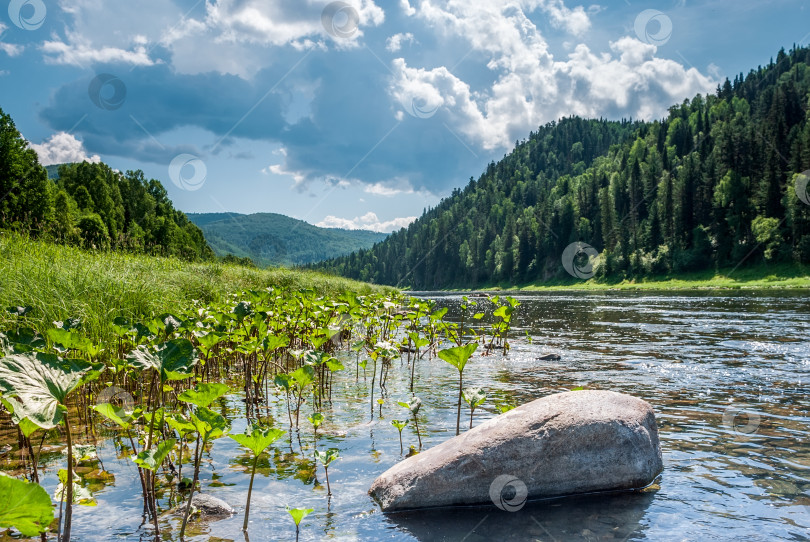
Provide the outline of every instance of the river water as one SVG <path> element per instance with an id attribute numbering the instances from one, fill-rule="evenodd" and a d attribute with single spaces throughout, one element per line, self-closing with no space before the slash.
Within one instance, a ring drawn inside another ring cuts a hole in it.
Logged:
<path id="1" fill-rule="evenodd" d="M 496 415 L 495 402 L 521 403 L 552 393 L 576 388 L 616 390 L 650 401 L 656 411 L 665 471 L 647 491 L 530 502 L 518 512 L 504 512 L 493 506 L 384 515 L 366 493 L 374 478 L 403 458 L 392 418 L 407 419 L 407 412 L 395 403 L 409 398 L 406 362 L 396 360 L 388 378 L 386 401 L 370 415 L 369 378 L 356 368 L 354 354 L 345 356 L 346 370 L 336 379 L 332 407 L 322 410 L 327 420 L 319 433 L 318 448 L 340 448 L 341 458 L 329 467 L 332 498 L 327 497 L 323 469 L 311 461 L 313 434 L 303 415 L 312 409 L 304 406 L 300 432 L 259 463 L 251 507 L 250 537 L 254 540 L 295 540 L 295 528 L 284 506 L 315 509 L 301 524 L 300 540 L 484 541 L 771 540 L 810 540 L 810 292 L 710 292 L 676 293 L 582 293 L 520 294 L 509 355 L 475 356 L 464 371 L 465 385 L 484 387 L 489 399 L 474 415 L 475 425 Z M 74 540 L 149 540 L 153 531 L 141 519 L 142 503 L 135 467 L 112 432 L 93 438 L 87 433 L 80 440 L 97 442 L 99 460 L 83 463 L 84 477 L 96 492 L 97 506 L 74 510 Z M 201 476 L 203 491 L 224 499 L 238 511 L 232 519 L 193 525 L 188 540 L 243 540 L 241 526 L 248 481 L 249 458 L 231 439 L 221 438 L 207 451 Z M 419 423 L 425 448 L 454 436 L 457 371 L 441 360 L 424 358 L 416 364 L 416 392 L 423 402 Z M 65 465 L 59 449 L 46 448 L 43 484 L 52 493 L 56 486 L 56 471 Z M 217 407 L 233 422 L 233 431 L 244 430 L 244 404 L 233 394 Z M 450 308 L 448 319 L 458 318 L 460 295 L 418 293 Z M 161 520 L 165 540 L 176 540 L 179 523 L 169 512 Z M 271 416 L 287 430 L 287 413 L 282 399 L 270 403 Z M 411 424 L 403 432 L 404 448 L 419 444 Z M 559 361 L 541 361 L 539 355 L 559 353 Z M 0 459 L 0 468 L 11 469 L 10 455 Z M 171 491 L 164 491 L 162 505 L 170 508 Z M 491 303 L 479 299 L 480 306 L 491 312 Z"/>

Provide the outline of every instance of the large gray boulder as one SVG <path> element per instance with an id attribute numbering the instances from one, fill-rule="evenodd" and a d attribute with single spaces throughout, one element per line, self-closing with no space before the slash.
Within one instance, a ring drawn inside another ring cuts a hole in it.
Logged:
<path id="1" fill-rule="evenodd" d="M 518 510 L 528 498 L 544 498 L 594 492 L 643 488 L 650 484 L 663 468 L 657 428 L 652 407 L 645 401 L 628 395 L 607 391 L 574 391 L 547 396 L 509 411 L 441 444 L 398 463 L 375 480 L 368 492 L 385 512 L 428 507 L 492 503 L 504 510 Z"/>

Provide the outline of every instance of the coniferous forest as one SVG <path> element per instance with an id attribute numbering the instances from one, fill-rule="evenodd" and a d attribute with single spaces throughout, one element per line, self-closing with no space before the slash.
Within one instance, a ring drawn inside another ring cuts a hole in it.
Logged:
<path id="1" fill-rule="evenodd" d="M 782 49 L 768 65 L 725 81 L 713 95 L 700 95 L 670 108 L 666 119 L 649 123 L 568 118 L 542 126 L 500 161 L 490 163 L 484 174 L 425 212 L 421 218 L 373 247 L 317 265 L 322 269 L 362 280 L 421 289 L 539 282 L 565 275 L 560 257 L 571 242 L 585 242 L 600 251 L 593 268 L 600 277 L 628 278 L 780 262 L 810 262 L 810 206 L 797 195 L 797 176 L 810 168 L 810 49 L 794 47 L 789 53 Z"/>
<path id="2" fill-rule="evenodd" d="M 213 259 L 214 255 L 200 230 L 180 211 L 174 208 L 165 189 L 159 181 L 145 178 L 142 171 L 129 171 L 123 174 L 102 163 L 65 164 L 58 168 L 58 181 L 50 180 L 46 168 L 40 165 L 37 155 L 16 128 L 12 119 L 0 109 L 0 224 L 5 229 L 11 229 L 59 243 L 99 249 L 116 249 L 179 257 L 189 260 Z"/>

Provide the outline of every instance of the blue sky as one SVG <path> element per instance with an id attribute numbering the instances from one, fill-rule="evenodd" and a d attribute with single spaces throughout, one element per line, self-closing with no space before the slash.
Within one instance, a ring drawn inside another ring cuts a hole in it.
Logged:
<path id="1" fill-rule="evenodd" d="M 783 47 L 809 44 L 810 12 L 803 1 L 614 1 L 588 5 L 565 0 L 402 0 L 290 1 L 268 0 L 10 0 L 0 14 L 0 107 L 11 116 L 45 163 L 98 158 L 120 170 L 139 169 L 164 183 L 177 207 L 188 212 L 279 212 L 319 225 L 390 230 L 404 225 L 506 153 L 533 128 L 563 116 L 661 118 L 669 106 L 699 92 L 711 91 L 725 78 L 766 63 Z"/>

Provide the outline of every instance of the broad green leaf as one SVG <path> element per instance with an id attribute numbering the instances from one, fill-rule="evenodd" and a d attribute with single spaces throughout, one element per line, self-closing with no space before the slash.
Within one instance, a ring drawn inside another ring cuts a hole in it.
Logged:
<path id="1" fill-rule="evenodd" d="M 439 351 L 438 356 L 445 361 L 457 368 L 459 372 L 463 372 L 467 362 L 478 347 L 478 343 L 471 343 L 463 346 L 459 346 Z"/>
<path id="2" fill-rule="evenodd" d="M 284 389 L 285 391 L 289 391 L 291 387 L 292 382 L 292 378 L 289 374 L 279 373 L 274 378 L 274 384 L 278 387 Z"/>
<path id="3" fill-rule="evenodd" d="M 230 392 L 230 388 L 227 385 L 219 383 L 199 383 L 194 389 L 185 391 L 178 396 L 179 400 L 196 405 L 199 407 L 208 407 L 214 401 L 220 397 Z"/>
<path id="4" fill-rule="evenodd" d="M 147 427 L 152 424 L 152 420 L 153 414 L 155 419 L 154 424 L 154 428 L 160 428 L 164 422 L 165 416 L 165 412 L 162 407 L 155 410 L 154 413 L 148 412 L 143 412 L 143 416 Z"/>
<path id="5" fill-rule="evenodd" d="M 476 408 L 483 403 L 486 399 L 486 395 L 481 388 L 465 388 L 462 393 L 464 400 L 472 409 Z"/>
<path id="6" fill-rule="evenodd" d="M 46 342 L 35 330 L 28 328 L 21 328 L 16 331 L 9 331 L 5 332 L 7 341 L 13 346 L 15 351 L 21 351 L 22 348 L 26 352 L 36 348 L 46 347 Z"/>
<path id="7" fill-rule="evenodd" d="M 407 420 L 403 421 L 399 420 L 391 420 L 391 424 L 401 432 L 402 430 L 403 429 L 407 426 L 408 422 Z"/>
<path id="8" fill-rule="evenodd" d="M 91 364 L 78 360 L 67 360 L 51 354 L 37 353 L 25 353 L 0 358 L 0 393 L 4 394 L 6 400 L 13 405 L 13 422 L 18 423 L 24 418 L 29 418 L 31 422 L 45 429 L 54 428 L 62 419 L 62 411 L 58 405 L 64 405 L 67 397 L 82 381 L 82 377 L 92 368 Z"/>
<path id="9" fill-rule="evenodd" d="M 158 444 L 157 447 L 143 451 L 133 457 L 133 461 L 141 467 L 156 472 L 176 443 L 176 439 L 168 439 Z"/>
<path id="10" fill-rule="evenodd" d="M 196 430 L 201 436 L 203 440 L 209 440 L 220 436 L 228 429 L 228 423 L 226 419 L 218 413 L 214 412 L 206 407 L 198 407 L 195 412 L 190 417 L 191 421 L 194 425 Z"/>
<path id="11" fill-rule="evenodd" d="M 23 418 L 18 424 L 21 431 L 26 438 L 30 437 L 35 431 L 40 429 L 42 429 L 28 418 Z"/>
<path id="12" fill-rule="evenodd" d="M 135 367 L 145 370 L 150 368 L 158 371 L 162 382 L 169 380 L 182 380 L 191 376 L 191 370 L 198 360 L 192 344 L 188 339 L 181 338 L 162 343 L 150 348 L 141 345 L 127 356 L 127 360 Z"/>
<path id="13" fill-rule="evenodd" d="M 325 451 L 321 450 L 315 450 L 315 455 L 316 459 L 322 463 L 327 468 L 331 463 L 339 458 L 339 450 L 336 448 L 331 448 Z"/>
<path id="14" fill-rule="evenodd" d="M 100 349 L 95 346 L 92 341 L 82 336 L 78 333 L 65 328 L 51 328 L 45 331 L 47 337 L 54 343 L 58 344 L 67 349 L 74 349 L 85 353 L 91 356 L 95 356 L 99 353 Z"/>
<path id="15" fill-rule="evenodd" d="M 253 310 L 250 302 L 246 301 L 241 301 L 233 308 L 232 313 L 237 316 L 237 317 L 240 322 L 249 315 L 253 313 Z"/>
<path id="16" fill-rule="evenodd" d="M 287 335 L 268 335 L 263 338 L 262 345 L 263 350 L 268 351 L 272 351 L 289 345 L 290 339 Z"/>
<path id="17" fill-rule="evenodd" d="M 251 450 L 257 456 L 266 450 L 273 443 L 286 433 L 285 431 L 278 429 L 253 425 L 249 434 L 231 434 L 228 436 L 242 446 Z"/>
<path id="18" fill-rule="evenodd" d="M 309 338 L 311 345 L 312 343 L 313 348 L 317 349 L 327 342 L 328 342 L 329 338 L 326 336 L 320 335 L 322 336 L 313 336 Z"/>
<path id="19" fill-rule="evenodd" d="M 296 526 L 300 525 L 300 522 L 307 516 L 315 510 L 313 509 L 301 509 L 295 508 L 293 509 L 287 508 L 288 513 L 292 516 L 294 522 L 295 522 Z"/>
<path id="20" fill-rule="evenodd" d="M 140 417 L 140 411 L 137 409 L 133 412 L 128 413 L 123 409 L 109 403 L 102 403 L 92 407 L 95 411 L 124 429 L 129 429 L 134 421 Z"/>
<path id="21" fill-rule="evenodd" d="M 324 416 L 320 413 L 315 413 L 311 416 L 308 416 L 307 420 L 308 419 L 316 429 L 322 424 L 324 420 Z"/>
<path id="22" fill-rule="evenodd" d="M 422 400 L 418 397 L 413 397 L 406 402 L 400 401 L 397 402 L 398 405 L 403 407 L 409 409 L 413 415 L 416 415 L 420 409 L 422 405 Z"/>
<path id="23" fill-rule="evenodd" d="M 412 332 L 408 334 L 416 348 L 421 348 L 429 344 L 429 340 L 421 337 L 418 332 Z"/>
<path id="24" fill-rule="evenodd" d="M 0 524 L 0 528 L 13 528 L 20 532 L 23 536 L 32 537 L 47 531 L 49 526 L 54 521 L 54 511 L 50 497 L 46 491 L 38 484 L 17 479 L 0 473 Z"/>
<path id="25" fill-rule="evenodd" d="M 332 372 L 336 372 L 345 369 L 345 366 L 336 359 L 332 358 L 326 362 L 328 369 Z"/>
<path id="26" fill-rule="evenodd" d="M 27 418 L 23 418 L 17 421 L 13 415 L 14 413 L 14 407 L 11 401 L 4 399 L 0 394 L 0 402 L 12 415 L 12 421 L 18 425 L 20 430 L 26 438 L 27 438 L 37 430 L 41 428 Z M 12 399 L 12 401 L 16 401 Z"/>
<path id="27" fill-rule="evenodd" d="M 180 414 L 173 414 L 166 418 L 166 422 L 173 428 L 182 436 L 186 434 L 192 433 L 196 431 L 195 425 Z"/>
<path id="28" fill-rule="evenodd" d="M 314 381 L 314 371 L 312 367 L 308 365 L 305 365 L 294 371 L 291 375 L 298 387 L 302 389 Z"/>
<path id="29" fill-rule="evenodd" d="M 210 350 L 224 338 L 222 335 L 212 332 L 196 337 L 201 346 L 208 350 Z"/>

